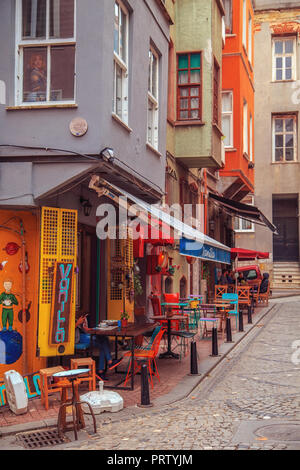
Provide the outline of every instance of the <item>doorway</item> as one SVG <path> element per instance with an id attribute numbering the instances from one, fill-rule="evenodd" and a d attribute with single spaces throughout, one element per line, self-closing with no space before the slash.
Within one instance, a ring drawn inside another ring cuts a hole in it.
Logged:
<path id="1" fill-rule="evenodd" d="M 277 227 L 278 235 L 273 235 L 273 257 L 274 261 L 283 262 L 294 262 L 299 261 L 299 238 L 298 215 L 298 195 L 282 195 L 278 196 L 273 196 L 273 224 Z"/>

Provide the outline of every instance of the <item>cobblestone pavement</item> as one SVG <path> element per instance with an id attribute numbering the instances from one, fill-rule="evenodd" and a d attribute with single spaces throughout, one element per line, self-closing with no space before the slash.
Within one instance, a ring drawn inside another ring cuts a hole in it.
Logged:
<path id="1" fill-rule="evenodd" d="M 284 423 L 291 421 L 300 423 L 300 360 L 298 365 L 292 362 L 291 357 L 293 352 L 292 343 L 300 338 L 300 301 L 294 302 L 290 300 L 285 303 L 279 304 L 256 325 L 251 331 L 197 387 L 186 399 L 160 409 L 150 408 L 136 411 L 126 420 L 119 421 L 116 416 L 101 415 L 101 422 L 98 426 L 97 435 L 90 434 L 87 439 L 67 444 L 64 448 L 71 450 L 80 449 L 89 450 L 93 449 L 114 450 L 158 450 L 239 449 L 268 450 L 277 449 L 292 449 L 294 444 L 288 441 L 271 441 L 265 437 L 254 436 L 250 439 L 245 439 L 241 433 L 240 439 L 237 432 L 241 423 L 252 426 L 254 421 L 260 421 L 260 427 L 266 426 L 274 420 Z"/>

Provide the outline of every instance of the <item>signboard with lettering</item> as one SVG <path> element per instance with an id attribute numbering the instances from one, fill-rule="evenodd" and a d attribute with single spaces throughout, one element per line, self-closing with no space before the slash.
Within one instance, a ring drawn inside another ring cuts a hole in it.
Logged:
<path id="1" fill-rule="evenodd" d="M 50 327 L 49 345 L 54 346 L 58 346 L 68 342 L 70 334 L 70 326 L 71 304 L 72 297 L 73 277 L 74 268 L 72 262 L 56 262 L 54 270 L 53 288 L 51 308 Z"/>
<path id="2" fill-rule="evenodd" d="M 193 256 L 204 260 L 213 261 L 226 264 L 231 264 L 231 256 L 230 249 L 227 250 L 212 246 L 205 243 L 201 243 L 193 240 L 189 240 L 181 237 L 180 242 L 180 254 L 187 256 Z"/>

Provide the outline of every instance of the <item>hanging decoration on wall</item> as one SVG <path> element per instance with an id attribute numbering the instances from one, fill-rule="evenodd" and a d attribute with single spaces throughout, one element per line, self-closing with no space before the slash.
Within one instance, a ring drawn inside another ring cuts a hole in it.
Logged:
<path id="1" fill-rule="evenodd" d="M 0 264 L 0 271 L 4 269 L 5 265 L 9 262 L 7 261 L 2 261 Z"/>
<path id="2" fill-rule="evenodd" d="M 29 272 L 30 268 L 30 266 L 28 262 L 28 254 L 26 251 L 25 256 L 25 273 L 27 274 Z M 20 273 L 24 272 L 23 271 L 23 265 L 22 261 L 21 261 L 18 267 Z"/>
<path id="3" fill-rule="evenodd" d="M 3 250 L 5 250 L 7 254 L 11 256 L 15 255 L 18 251 L 20 247 L 17 243 L 13 242 L 9 242 Z"/>

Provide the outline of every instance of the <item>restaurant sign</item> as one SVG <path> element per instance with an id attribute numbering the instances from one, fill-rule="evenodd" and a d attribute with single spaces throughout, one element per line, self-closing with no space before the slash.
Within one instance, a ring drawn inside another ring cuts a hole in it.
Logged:
<path id="1" fill-rule="evenodd" d="M 72 262 L 56 262 L 54 272 L 53 288 L 51 308 L 50 327 L 49 345 L 54 346 L 60 345 L 69 341 L 70 331 L 71 302 L 72 298 L 73 272 L 74 271 Z"/>
<path id="2" fill-rule="evenodd" d="M 187 256 L 191 256 L 205 260 L 217 262 L 227 264 L 231 264 L 231 254 L 229 249 L 229 251 L 203 243 L 192 240 L 189 240 L 185 238 L 180 238 L 180 254 Z"/>

